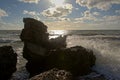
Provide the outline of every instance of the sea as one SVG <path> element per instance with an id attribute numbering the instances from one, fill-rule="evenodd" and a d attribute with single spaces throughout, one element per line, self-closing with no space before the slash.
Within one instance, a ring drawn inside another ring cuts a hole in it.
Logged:
<path id="1" fill-rule="evenodd" d="M 94 54 L 96 57 L 96 61 L 95 65 L 92 69 L 97 72 L 103 75 L 108 79 L 106 80 L 120 80 L 120 30 L 50 30 L 48 31 L 50 35 L 49 38 L 55 38 L 61 35 L 63 35 L 61 36 L 67 35 L 67 37 L 66 44 L 67 42 L 67 47 L 78 46 L 82 46 L 88 49 L 89 49 L 93 50 Z M 11 80 L 27 80 L 29 76 L 29 74 L 25 68 L 25 65 L 27 61 L 22 57 L 22 52 L 24 44 L 21 41 L 19 37 L 21 32 L 20 30 L 0 30 L 0 46 L 3 46 L 8 45 L 12 46 L 15 51 L 18 55 L 17 67 L 17 71 L 13 74 Z"/>

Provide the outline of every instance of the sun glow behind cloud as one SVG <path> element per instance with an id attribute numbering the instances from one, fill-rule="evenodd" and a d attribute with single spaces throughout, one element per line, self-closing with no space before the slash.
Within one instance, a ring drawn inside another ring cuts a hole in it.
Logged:
<path id="1" fill-rule="evenodd" d="M 50 0 L 50 2 L 56 6 L 62 6 L 64 4 L 65 0 Z"/>

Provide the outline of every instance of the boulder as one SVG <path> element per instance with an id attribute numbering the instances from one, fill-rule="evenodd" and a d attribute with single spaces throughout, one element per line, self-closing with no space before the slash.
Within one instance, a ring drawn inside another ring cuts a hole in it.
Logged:
<path id="1" fill-rule="evenodd" d="M 4 47 L 0 47 L 0 80 L 8 80 L 11 76 L 13 73 L 14 72 L 16 71 L 17 55 L 14 51 L 11 46 L 2 46 Z"/>
<path id="2" fill-rule="evenodd" d="M 37 20 L 30 18 L 25 18 L 23 19 L 24 25 L 24 29 L 23 29 L 20 37 L 22 41 L 36 44 L 37 45 L 45 46 L 46 42 L 48 42 L 49 37 L 48 36 L 49 34 L 47 32 L 47 26 L 45 25 L 41 22 Z"/>
<path id="3" fill-rule="evenodd" d="M 51 51 L 48 52 L 48 56 L 46 58 L 46 62 L 47 66 L 46 66 L 48 69 L 55 68 L 55 67 L 59 69 L 63 69 L 69 71 L 74 75 L 72 76 L 84 75 L 88 74 L 91 70 L 91 68 L 95 63 L 96 58 L 95 57 L 93 54 L 94 53 L 90 50 L 88 50 L 80 46 L 75 46 L 75 47 L 60 49 L 58 49 Z"/>
<path id="4" fill-rule="evenodd" d="M 72 74 L 70 72 L 63 70 L 59 70 L 55 68 L 53 69 L 52 69 L 48 71 L 42 73 L 33 77 L 30 79 L 28 80 L 72 80 Z"/>

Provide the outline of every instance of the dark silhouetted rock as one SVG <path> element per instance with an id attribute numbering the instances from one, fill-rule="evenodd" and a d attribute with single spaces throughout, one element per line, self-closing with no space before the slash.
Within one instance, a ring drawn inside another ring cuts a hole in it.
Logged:
<path id="1" fill-rule="evenodd" d="M 13 50 L 11 46 L 2 46 L 4 47 L 0 47 L 0 80 L 8 80 L 11 76 L 13 73 L 14 72 L 16 71 L 17 55 Z"/>
<path id="2" fill-rule="evenodd" d="M 34 76 L 34 74 L 42 72 L 44 70 L 43 67 L 44 69 L 43 62 L 44 64 L 44 59 L 43 59 L 47 51 L 46 47 L 48 47 L 45 45 L 48 45 L 49 34 L 47 32 L 47 26 L 45 25 L 41 22 L 37 20 L 30 18 L 25 18 L 23 19 L 24 25 L 24 29 L 23 29 L 20 37 L 23 42 L 24 42 L 23 57 L 27 59 L 28 61 L 28 63 L 26 65 L 27 70 L 31 73 L 31 75 L 33 74 Z"/>
<path id="3" fill-rule="evenodd" d="M 54 69 L 44 72 L 31 78 L 30 80 L 72 80 L 72 74 L 71 73 L 64 70 L 59 70 L 54 68 Z"/>
<path id="4" fill-rule="evenodd" d="M 30 76 L 33 76 L 40 73 L 53 68 L 56 68 L 69 71 L 74 75 L 83 75 L 88 73 L 89 71 L 90 73 L 90 69 L 95 63 L 95 55 L 94 57 L 93 52 L 84 48 L 79 46 L 70 48 L 66 48 L 66 36 L 63 37 L 61 36 L 55 39 L 50 39 L 49 41 L 49 36 L 47 32 L 47 26 L 45 25 L 41 22 L 31 18 L 24 18 L 23 21 L 25 25 L 20 37 L 23 42 L 24 42 L 23 57 L 27 59 L 28 61 L 28 63 L 26 65 L 27 70 L 30 72 Z"/>
<path id="5" fill-rule="evenodd" d="M 90 50 L 88 50 L 82 47 L 78 46 L 69 48 L 62 49 L 58 49 L 51 51 L 49 51 L 49 54 L 46 59 L 48 61 L 46 61 L 47 63 L 45 64 L 49 65 L 46 67 L 50 69 L 55 67 L 59 69 L 63 69 L 69 71 L 75 76 L 79 75 L 83 75 L 88 74 L 91 70 L 91 68 L 95 63 L 96 58 L 95 57 L 93 54 L 94 53 Z"/>
<path id="6" fill-rule="evenodd" d="M 48 41 L 49 37 L 48 36 L 49 34 L 47 32 L 47 26 L 45 25 L 41 22 L 37 20 L 30 18 L 25 18 L 23 19 L 24 25 L 24 29 L 23 29 L 20 37 L 22 41 L 37 44 L 35 45 L 39 45 L 39 44 L 43 46 L 44 46 L 47 41 Z M 43 45 L 41 44 L 44 43 Z"/>
<path id="7" fill-rule="evenodd" d="M 47 32 L 47 26 L 45 25 L 41 22 L 37 20 L 30 18 L 25 18 L 23 19 L 24 25 L 24 29 L 23 29 L 21 34 L 20 37 L 23 42 L 24 42 L 23 57 L 27 59 L 28 61 L 28 63 L 26 65 L 27 70 L 29 71 L 31 75 L 34 75 L 44 71 L 45 70 L 47 70 L 43 67 L 46 66 L 45 63 L 46 58 L 45 57 L 46 54 L 49 50 L 57 48 L 64 47 L 67 45 L 62 43 L 66 43 L 66 37 L 59 37 L 59 41 L 58 38 L 56 39 L 49 40 L 49 34 Z M 63 42 L 60 41 L 65 41 Z"/>

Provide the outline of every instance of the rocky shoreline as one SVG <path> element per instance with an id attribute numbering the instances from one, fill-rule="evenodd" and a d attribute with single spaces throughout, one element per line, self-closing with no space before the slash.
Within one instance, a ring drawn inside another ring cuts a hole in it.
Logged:
<path id="1" fill-rule="evenodd" d="M 49 39 L 49 34 L 47 31 L 47 26 L 43 23 L 37 20 L 30 18 L 24 18 L 23 20 L 24 24 L 24 28 L 21 33 L 20 38 L 23 42 L 24 43 L 23 52 L 23 57 L 28 61 L 26 64 L 26 68 L 27 70 L 30 74 L 30 79 L 28 80 L 106 80 L 104 76 L 97 73 L 91 70 L 93 69 L 91 69 L 95 64 L 96 58 L 94 54 L 93 55 L 93 51 L 80 46 L 76 46 L 69 48 L 66 47 L 66 37 L 68 36 L 60 36 L 57 38 Z M 9 59 L 9 57 L 4 59 L 1 57 L 3 57 L 1 54 L 6 54 L 7 56 L 9 55 L 5 53 L 9 53 L 11 52 L 4 51 L 6 52 L 3 51 L 2 47 L 0 47 L 0 58 L 1 60 L 5 60 L 2 62 L 0 62 L 0 70 L 4 69 L 3 68 L 7 70 L 6 72 L 10 72 L 10 74 L 8 78 L 6 79 L 6 77 L 7 75 L 3 73 L 3 71 L 0 72 L 0 75 L 4 75 L 5 76 L 1 78 L 0 76 L 0 80 L 4 80 L 8 80 L 16 69 L 17 55 L 12 58 L 14 59 Z M 9 61 L 13 62 L 13 66 L 9 67 L 10 71 L 13 67 L 14 69 L 11 73 L 9 70 L 8 71 L 6 66 L 2 66 L 1 68 L 1 65 L 6 64 L 4 65 L 9 65 L 10 62 Z M 11 47 L 12 52 L 9 56 L 13 56 L 14 52 L 12 48 Z M 3 63 L 4 61 L 8 62 L 7 63 Z"/>

